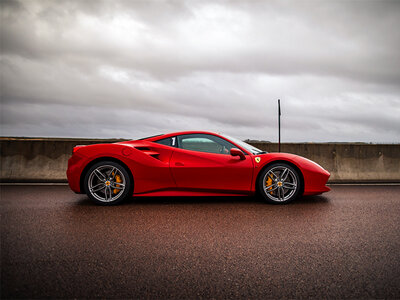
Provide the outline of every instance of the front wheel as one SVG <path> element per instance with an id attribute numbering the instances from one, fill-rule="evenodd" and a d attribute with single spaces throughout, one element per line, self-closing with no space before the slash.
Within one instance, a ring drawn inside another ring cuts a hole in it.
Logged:
<path id="1" fill-rule="evenodd" d="M 259 177 L 258 182 L 258 187 L 260 192 L 265 200 L 270 203 L 277 204 L 282 204 L 291 202 L 299 196 L 301 189 L 301 182 L 300 177 L 297 170 L 288 164 L 279 162 L 272 164 L 262 171 Z"/>
<path id="2" fill-rule="evenodd" d="M 117 204 L 129 197 L 132 193 L 132 183 L 129 174 L 123 166 L 113 161 L 102 161 L 93 165 L 88 171 L 85 176 L 84 182 L 85 186 L 85 190 L 88 197 L 97 204 L 102 205 L 112 205 Z"/>

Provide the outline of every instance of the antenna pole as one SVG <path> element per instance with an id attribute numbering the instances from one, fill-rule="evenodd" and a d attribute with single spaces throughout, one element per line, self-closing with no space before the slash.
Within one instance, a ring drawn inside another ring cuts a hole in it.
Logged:
<path id="1" fill-rule="evenodd" d="M 281 152 L 281 124 L 280 120 L 281 116 L 280 99 L 278 99 L 278 137 L 279 135 L 278 144 L 278 152 Z"/>

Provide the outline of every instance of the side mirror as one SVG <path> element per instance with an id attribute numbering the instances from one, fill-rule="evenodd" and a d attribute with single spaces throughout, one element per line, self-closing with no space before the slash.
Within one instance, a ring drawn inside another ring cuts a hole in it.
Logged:
<path id="1" fill-rule="evenodd" d="M 243 152 L 240 149 L 236 148 L 231 148 L 230 153 L 233 156 L 239 156 L 240 158 L 240 160 L 245 160 L 245 156 Z"/>

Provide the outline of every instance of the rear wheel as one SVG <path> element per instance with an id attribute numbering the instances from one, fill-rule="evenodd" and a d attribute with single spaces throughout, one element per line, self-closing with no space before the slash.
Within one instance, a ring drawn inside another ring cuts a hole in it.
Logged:
<path id="1" fill-rule="evenodd" d="M 298 197 L 300 193 L 301 189 L 301 182 L 300 177 L 297 170 L 288 164 L 279 162 L 271 165 L 264 169 L 260 175 L 258 181 L 258 187 L 260 192 L 265 200 L 270 203 L 279 204 L 289 203 Z"/>
<path id="2" fill-rule="evenodd" d="M 84 179 L 85 191 L 88 197 L 97 204 L 102 205 L 112 205 L 117 204 L 131 196 L 132 192 L 132 183 L 129 175 L 123 166 L 118 163 L 111 161 L 102 161 L 93 165 L 88 171 Z"/>

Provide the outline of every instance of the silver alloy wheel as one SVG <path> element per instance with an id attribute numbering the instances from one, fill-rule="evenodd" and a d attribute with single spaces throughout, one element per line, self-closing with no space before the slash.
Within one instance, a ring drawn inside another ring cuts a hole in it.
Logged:
<path id="1" fill-rule="evenodd" d="M 124 190 L 126 186 L 126 182 L 125 177 L 121 171 L 121 170 L 114 166 L 110 165 L 102 165 L 93 170 L 89 176 L 88 181 L 88 188 L 91 195 L 98 200 L 102 202 L 111 202 L 116 200 L 122 195 Z"/>
<path id="2" fill-rule="evenodd" d="M 264 191 L 268 198 L 272 200 L 277 202 L 281 202 L 289 200 L 295 193 L 298 185 L 298 181 L 296 176 L 293 171 L 288 168 L 284 166 L 276 166 L 270 170 L 266 173 L 263 179 L 263 185 Z"/>

